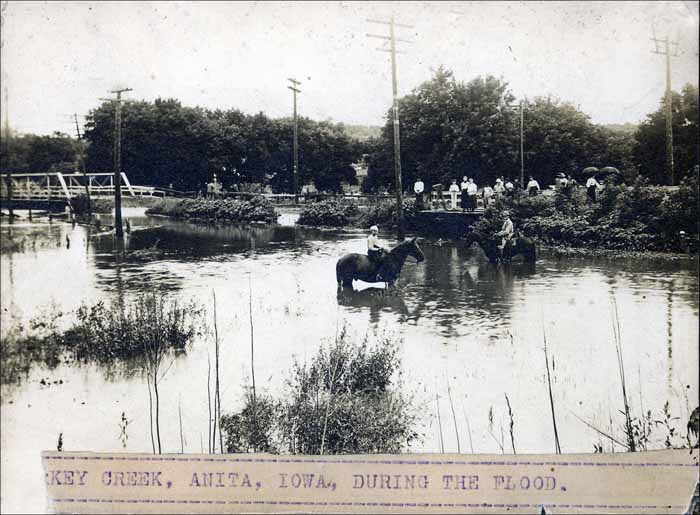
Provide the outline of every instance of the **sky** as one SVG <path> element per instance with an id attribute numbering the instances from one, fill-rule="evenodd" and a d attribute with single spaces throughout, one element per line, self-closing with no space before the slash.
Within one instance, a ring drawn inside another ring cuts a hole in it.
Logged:
<path id="1" fill-rule="evenodd" d="M 292 95 L 286 78 L 301 80 L 298 111 L 305 116 L 350 124 L 381 125 L 391 102 L 391 73 L 389 53 L 376 50 L 384 43 L 365 34 L 388 35 L 388 26 L 371 23 L 367 19 L 387 20 L 390 16 L 412 28 L 397 28 L 397 37 L 411 41 L 398 46 L 405 53 L 398 56 L 398 93 L 403 96 L 426 80 L 440 64 L 452 70 L 457 80 L 467 81 L 488 74 L 504 78 L 516 97 L 550 96 L 573 103 L 596 123 L 637 123 L 657 108 L 665 90 L 665 57 L 654 53 L 653 34 L 679 41 L 679 56 L 672 58 L 672 85 L 678 91 L 686 82 L 698 83 L 698 2 L 371 2 L 34 2 L 2 1 L 2 46 L 1 67 L 3 123 L 6 111 L 11 127 L 18 132 L 44 134 L 76 131 L 69 116 L 76 112 L 81 120 L 117 87 L 133 88 L 123 98 L 147 100 L 176 97 L 185 105 L 259 112 L 275 117 L 292 115 Z"/>

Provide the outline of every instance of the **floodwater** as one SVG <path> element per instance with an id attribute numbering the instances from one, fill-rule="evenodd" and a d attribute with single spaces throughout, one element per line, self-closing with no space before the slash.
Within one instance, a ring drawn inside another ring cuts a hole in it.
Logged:
<path id="1" fill-rule="evenodd" d="M 275 394 L 281 392 L 294 360 L 305 361 L 344 324 L 350 334 L 359 338 L 390 332 L 401 338 L 402 384 L 424 414 L 418 431 L 424 436 L 412 452 L 512 452 L 506 394 L 512 409 L 515 447 L 518 453 L 555 452 L 543 344 L 546 337 L 558 433 L 563 453 L 591 452 L 597 442 L 610 452 L 611 444 L 579 419 L 623 439 L 621 386 L 613 334 L 612 298 L 617 303 L 628 395 L 634 417 L 649 409 L 658 420 L 667 401 L 680 435 L 698 398 L 698 260 L 556 258 L 544 253 L 535 265 L 518 264 L 497 268 L 481 261 L 476 253 L 457 244 L 423 240 L 424 263 L 407 262 L 395 292 L 385 294 L 358 284 L 365 291 L 338 295 L 334 275 L 335 261 L 344 253 L 365 251 L 362 232 L 309 230 L 293 227 L 294 215 L 284 214 L 281 225 L 219 226 L 174 221 L 144 215 L 142 209 L 125 210 L 133 229 L 120 248 L 111 236 L 83 226 L 41 219 L 1 226 L 2 237 L 11 236 L 18 246 L 1 254 L 2 336 L 17 324 L 58 311 L 66 313 L 61 323 L 70 323 L 71 313 L 83 303 L 127 301 L 139 292 L 158 290 L 207 306 L 212 326 L 212 293 L 216 294 L 221 351 L 222 410 L 238 409 L 250 377 L 249 281 L 255 334 L 255 371 L 257 387 Z M 52 370 L 38 363 L 20 383 L 2 386 L 2 512 L 46 510 L 39 452 L 56 448 L 59 433 L 63 434 L 63 450 L 150 452 L 147 387 L 139 375 L 130 377 L 93 365 L 62 364 Z M 212 337 L 197 340 L 186 356 L 175 359 L 159 386 L 161 403 L 161 434 L 164 452 L 181 452 L 178 412 L 181 408 L 185 452 L 199 452 L 207 446 L 207 356 L 213 353 Z M 650 447 L 662 448 L 666 433 L 654 427 Z M 163 254 L 138 253 L 156 244 Z M 123 412 L 129 423 L 124 433 L 119 426 Z"/>

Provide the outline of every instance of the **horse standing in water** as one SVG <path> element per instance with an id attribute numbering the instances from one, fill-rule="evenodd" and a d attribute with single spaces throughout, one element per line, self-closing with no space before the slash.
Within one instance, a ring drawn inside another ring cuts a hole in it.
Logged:
<path id="1" fill-rule="evenodd" d="M 386 253 L 379 265 L 370 261 L 367 255 L 355 253 L 348 254 L 338 260 L 336 267 L 336 276 L 339 287 L 352 288 L 352 280 L 361 280 L 367 282 L 384 282 L 391 287 L 398 278 L 407 257 L 412 255 L 419 263 L 426 259 L 415 238 L 402 242 Z M 381 270 L 381 277 L 377 276 Z"/>
<path id="2" fill-rule="evenodd" d="M 501 262 L 509 262 L 517 255 L 522 255 L 525 262 L 534 263 L 537 256 L 536 247 L 532 239 L 526 237 L 516 236 L 507 242 L 503 250 L 503 255 L 501 258 L 498 247 L 498 242 L 499 238 L 492 237 L 479 231 L 471 231 L 465 238 L 467 245 L 476 242 L 482 249 L 490 262 L 494 263 Z"/>

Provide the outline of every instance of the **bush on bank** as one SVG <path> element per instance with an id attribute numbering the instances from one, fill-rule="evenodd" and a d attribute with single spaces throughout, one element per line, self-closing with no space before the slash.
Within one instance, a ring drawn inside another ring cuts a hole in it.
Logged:
<path id="1" fill-rule="evenodd" d="M 336 227 L 344 227 L 357 223 L 360 212 L 358 208 L 353 204 L 346 201 L 331 199 L 306 205 L 302 210 L 296 224 L 319 227 L 321 226 Z"/>
<path id="2" fill-rule="evenodd" d="M 146 211 L 147 213 L 187 219 L 201 219 L 219 221 L 242 222 L 264 222 L 273 223 L 277 221 L 278 215 L 275 211 L 273 204 L 263 196 L 254 196 L 247 200 L 221 199 L 164 199 L 159 203 Z"/>
<path id="3" fill-rule="evenodd" d="M 698 221 L 698 171 L 690 174 L 677 189 L 670 191 L 664 188 L 649 186 L 645 179 L 639 179 L 630 187 L 623 185 L 606 187 L 599 195 L 597 202 L 589 202 L 583 188 L 576 190 L 570 195 L 559 191 L 552 196 L 527 197 L 517 201 L 505 200 L 501 206 L 487 210 L 484 217 L 475 224 L 474 228 L 490 234 L 501 229 L 503 208 L 509 209 L 517 231 L 526 236 L 533 237 L 547 244 L 577 247 L 595 247 L 616 250 L 677 252 L 697 253 L 699 248 Z"/>

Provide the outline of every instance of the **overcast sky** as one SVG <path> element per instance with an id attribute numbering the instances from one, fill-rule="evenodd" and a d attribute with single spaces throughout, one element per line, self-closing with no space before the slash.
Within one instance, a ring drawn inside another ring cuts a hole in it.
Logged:
<path id="1" fill-rule="evenodd" d="M 597 123 L 638 122 L 657 107 L 665 88 L 665 59 L 653 53 L 652 26 L 658 35 L 680 40 L 679 56 L 672 59 L 672 84 L 678 90 L 686 82 L 698 83 L 698 2 L 424 2 L 404 3 L 324 2 L 171 2 L 3 2 L 2 93 L 3 109 L 7 90 L 10 125 L 21 132 L 50 133 L 55 130 L 74 132 L 67 115 L 75 112 L 84 116 L 118 85 L 134 88 L 124 96 L 133 99 L 178 98 L 186 105 L 225 108 L 236 107 L 247 113 L 262 111 L 274 117 L 291 115 L 292 101 L 286 79 L 293 76 L 302 82 L 298 108 L 304 116 L 356 124 L 381 124 L 391 101 L 390 54 L 376 50 L 383 42 L 365 37 L 367 32 L 386 34 L 388 27 L 367 23 L 368 18 L 386 19 L 394 13 L 398 21 L 414 27 L 399 29 L 399 37 L 412 40 L 398 60 L 399 95 L 405 94 L 431 76 L 433 70 L 441 64 L 453 70 L 457 79 L 466 81 L 487 73 L 505 78 L 516 96 L 551 95 L 574 103 Z"/>

